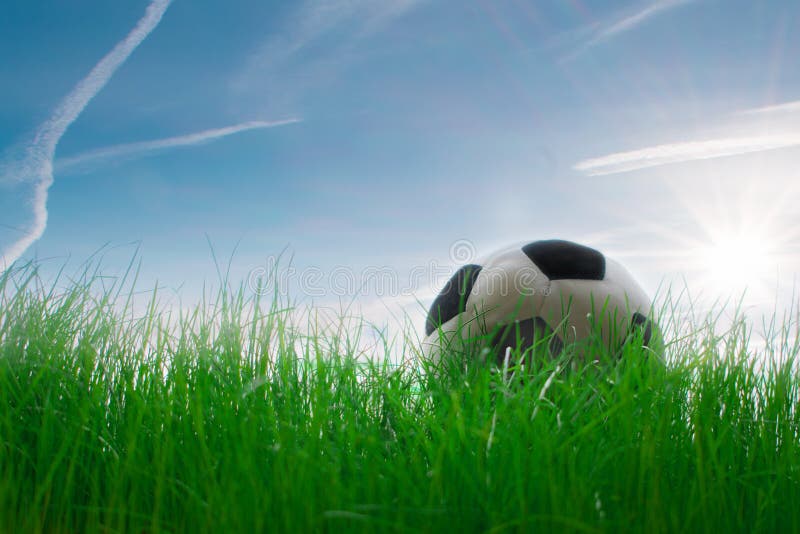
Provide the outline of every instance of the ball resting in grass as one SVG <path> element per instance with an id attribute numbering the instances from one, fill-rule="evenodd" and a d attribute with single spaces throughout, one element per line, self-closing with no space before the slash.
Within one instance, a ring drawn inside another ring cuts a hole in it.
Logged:
<path id="1" fill-rule="evenodd" d="M 634 278 L 621 264 L 592 248 L 564 240 L 543 240 L 495 253 L 480 264 L 463 265 L 451 278 L 434 301 L 427 316 L 423 353 L 434 364 L 440 364 L 444 354 L 460 354 L 470 357 L 491 358 L 501 366 L 509 346 L 516 354 L 534 357 L 541 355 L 557 356 L 565 349 L 598 337 L 607 348 L 616 349 L 633 336 L 639 336 L 646 346 L 655 338 L 655 326 L 651 319 L 651 302 Z"/>

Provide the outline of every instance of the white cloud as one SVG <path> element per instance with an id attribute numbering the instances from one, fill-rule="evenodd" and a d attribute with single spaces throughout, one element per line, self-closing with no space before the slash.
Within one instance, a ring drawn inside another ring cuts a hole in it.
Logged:
<path id="1" fill-rule="evenodd" d="M 598 41 L 612 37 L 616 35 L 632 29 L 654 16 L 660 13 L 683 4 L 687 3 L 692 0 L 659 0 L 650 4 L 644 8 L 630 15 L 622 17 L 599 31 L 595 40 Z"/>
<path id="2" fill-rule="evenodd" d="M 574 169 L 593 176 L 614 174 L 669 164 L 708 159 L 800 146 L 800 132 L 787 132 L 780 134 L 721 138 L 664 144 L 636 150 L 615 153 L 596 158 L 584 160 L 574 165 Z"/>
<path id="3" fill-rule="evenodd" d="M 740 115 L 755 115 L 779 113 L 793 113 L 800 112 L 800 100 L 778 104 L 744 110 L 737 113 Z"/>
<path id="4" fill-rule="evenodd" d="M 116 71 L 151 32 L 156 28 L 170 4 L 172 0 L 152 0 L 143 16 L 131 32 L 97 63 L 87 76 L 79 82 L 67 96 L 62 100 L 50 118 L 38 128 L 33 139 L 27 146 L 21 159 L 13 161 L 2 169 L 3 173 L 0 177 L 0 182 L 27 181 L 35 183 L 32 201 L 33 221 L 26 234 L 0 253 L 0 267 L 7 267 L 18 259 L 45 231 L 48 216 L 47 207 L 48 191 L 53 182 L 53 160 L 58 143 L 68 128 L 78 117 L 90 102 L 104 87 Z"/>
<path id="5" fill-rule="evenodd" d="M 590 49 L 619 35 L 629 31 L 637 27 L 656 16 L 677 7 L 695 1 L 693 0 L 656 0 L 634 12 L 627 13 L 594 28 L 589 37 L 573 51 L 561 59 L 569 62 Z"/>
<path id="6" fill-rule="evenodd" d="M 221 128 L 210 129 L 185 135 L 153 140 L 115 145 L 88 151 L 72 157 L 56 160 L 56 166 L 59 171 L 105 160 L 112 158 L 138 156 L 164 149 L 171 148 L 192 146 L 215 140 L 242 132 L 259 129 L 271 128 L 301 122 L 297 117 L 283 120 L 271 121 L 251 121 Z"/>
<path id="7" fill-rule="evenodd" d="M 286 69 L 296 55 L 313 46 L 323 39 L 337 32 L 341 34 L 333 46 L 326 45 L 320 55 L 328 59 L 336 52 L 362 38 L 371 35 L 397 17 L 408 11 L 424 0 L 308 0 L 299 4 L 287 25 L 287 30 L 271 36 L 262 43 L 249 57 L 241 71 L 233 80 L 232 87 L 239 91 L 248 89 L 254 82 L 264 78 L 272 85 L 278 81 L 273 77 L 278 70 Z M 304 62 L 304 72 L 308 69 L 309 61 L 307 58 Z M 316 57 L 317 62 L 326 62 L 322 57 Z M 314 59 L 309 62 L 314 65 Z"/>

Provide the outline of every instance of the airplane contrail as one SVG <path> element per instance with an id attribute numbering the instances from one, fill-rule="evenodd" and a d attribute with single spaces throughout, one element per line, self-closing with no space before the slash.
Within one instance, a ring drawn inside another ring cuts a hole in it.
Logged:
<path id="1" fill-rule="evenodd" d="M 781 134 L 755 136 L 722 138 L 664 144 L 625 152 L 620 152 L 581 161 L 573 166 L 575 170 L 594 176 L 615 174 L 664 165 L 731 156 L 800 146 L 800 133 L 788 132 Z"/>
<path id="2" fill-rule="evenodd" d="M 758 115 L 770 113 L 793 113 L 800 112 L 800 100 L 788 102 L 744 110 L 737 113 L 739 115 Z"/>
<path id="3" fill-rule="evenodd" d="M 81 166 L 85 164 L 117 157 L 134 156 L 169 148 L 192 146 L 251 130 L 270 128 L 301 122 L 300 118 L 291 118 L 283 120 L 267 121 L 251 121 L 220 128 L 210 129 L 184 135 L 153 140 L 129 143 L 115 145 L 92 150 L 70 157 L 56 160 L 55 165 L 59 171 Z"/>
<path id="4" fill-rule="evenodd" d="M 96 64 L 86 77 L 80 81 L 60 103 L 50 118 L 37 129 L 33 139 L 28 145 L 21 161 L 14 162 L 5 169 L 4 176 L 0 176 L 0 181 L 26 181 L 35 182 L 34 192 L 32 200 L 33 212 L 33 222 L 25 235 L 4 250 L 0 256 L 0 268 L 6 268 L 15 262 L 46 230 L 48 216 L 47 205 L 48 191 L 53 182 L 53 163 L 56 147 L 69 126 L 77 119 L 89 103 L 104 87 L 116 71 L 149 34 L 157 27 L 172 0 L 152 0 L 148 6 L 144 15 L 130 33 Z"/>
<path id="5" fill-rule="evenodd" d="M 654 1 L 635 12 L 626 15 L 596 29 L 588 40 L 583 43 L 575 50 L 561 58 L 561 61 L 570 61 L 575 59 L 590 49 L 613 38 L 618 35 L 629 31 L 644 23 L 648 20 L 675 8 L 696 1 L 694 0 L 654 0 Z"/>

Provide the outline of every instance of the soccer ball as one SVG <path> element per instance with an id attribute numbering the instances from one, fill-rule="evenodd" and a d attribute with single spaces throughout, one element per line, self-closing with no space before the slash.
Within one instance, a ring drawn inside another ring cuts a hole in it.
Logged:
<path id="1" fill-rule="evenodd" d="M 624 267 L 595 249 L 565 240 L 541 240 L 493 254 L 482 265 L 472 264 L 464 265 L 454 274 L 434 301 L 427 316 L 423 352 L 430 361 L 438 362 L 445 351 L 479 353 L 503 365 L 509 346 L 525 356 L 543 351 L 557 357 L 567 346 L 588 342 L 593 335 L 609 347 L 618 347 L 637 332 L 646 346 L 655 335 L 655 326 L 650 319 L 651 303 L 646 294 Z M 575 351 L 585 357 L 584 348 Z"/>

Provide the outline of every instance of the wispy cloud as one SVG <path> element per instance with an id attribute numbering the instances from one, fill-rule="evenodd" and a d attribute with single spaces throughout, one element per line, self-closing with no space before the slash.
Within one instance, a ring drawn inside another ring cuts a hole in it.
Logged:
<path id="1" fill-rule="evenodd" d="M 738 112 L 739 115 L 759 115 L 766 114 L 789 113 L 795 113 L 800 112 L 800 100 L 773 105 L 749 109 Z"/>
<path id="2" fill-rule="evenodd" d="M 615 153 L 582 161 L 574 165 L 574 169 L 594 176 L 615 174 L 669 164 L 717 158 L 791 147 L 800 146 L 800 133 L 788 132 L 780 134 L 756 136 L 731 137 L 665 144 L 629 151 Z"/>
<path id="3" fill-rule="evenodd" d="M 251 121 L 216 129 L 210 129 L 185 135 L 146 141 L 115 145 L 92 150 L 68 158 L 58 159 L 55 164 L 57 170 L 61 171 L 114 158 L 143 156 L 153 152 L 171 148 L 187 147 L 209 142 L 232 135 L 252 130 L 271 128 L 300 122 L 299 117 L 273 121 Z"/>
<path id="4" fill-rule="evenodd" d="M 22 158 L 6 166 L 0 180 L 5 182 L 18 181 L 27 181 L 35 183 L 32 201 L 33 221 L 26 234 L 0 253 L 0 267 L 7 267 L 18 259 L 45 231 L 48 217 L 47 206 L 48 191 L 53 182 L 53 163 L 56 147 L 69 126 L 77 119 L 89 103 L 104 87 L 116 71 L 142 42 L 158 25 L 172 0 L 152 0 L 148 6 L 144 15 L 131 32 L 97 63 L 87 76 L 79 82 L 67 96 L 62 100 L 51 117 L 37 129 L 33 139 L 27 146 Z"/>
<path id="5" fill-rule="evenodd" d="M 345 54 L 341 53 L 355 43 L 374 33 L 399 16 L 407 12 L 425 0 L 307 0 L 296 3 L 297 7 L 287 22 L 285 30 L 269 37 L 255 49 L 231 84 L 233 90 L 242 92 L 266 80 L 272 92 L 276 83 L 285 83 L 286 78 L 295 82 L 300 78 L 306 83 L 314 83 L 309 79 L 309 72 L 318 70 L 329 71 L 331 61 L 339 67 Z M 304 57 L 301 76 L 275 76 L 279 72 L 284 74 L 294 72 L 296 56 L 310 52 L 312 57 Z M 316 46 L 327 39 L 325 46 Z"/>
<path id="6" fill-rule="evenodd" d="M 656 0 L 633 12 L 629 12 L 594 27 L 587 38 L 570 53 L 563 57 L 561 61 L 571 61 L 590 49 L 619 35 L 634 29 L 642 24 L 658 15 L 685 4 L 691 3 L 696 0 Z"/>

